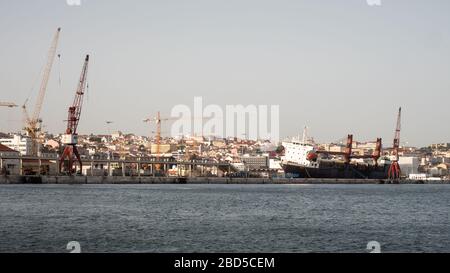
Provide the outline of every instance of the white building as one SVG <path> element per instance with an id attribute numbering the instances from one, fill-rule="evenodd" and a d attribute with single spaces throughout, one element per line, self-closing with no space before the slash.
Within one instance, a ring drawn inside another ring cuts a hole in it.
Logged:
<path id="1" fill-rule="evenodd" d="M 269 162 L 269 169 L 274 170 L 282 170 L 281 161 L 282 160 L 274 159 L 270 159 Z"/>
<path id="2" fill-rule="evenodd" d="M 235 163 L 230 164 L 235 168 L 238 170 L 236 171 L 242 172 L 246 171 L 246 167 L 244 163 L 237 162 Z"/>
<path id="3" fill-rule="evenodd" d="M 407 176 L 408 176 L 411 174 L 417 174 L 418 172 L 419 165 L 420 161 L 418 157 L 410 157 L 402 156 L 400 157 L 399 158 L 399 163 L 402 175 Z"/>
<path id="4" fill-rule="evenodd" d="M 111 138 L 114 140 L 115 140 L 119 139 L 123 137 L 123 133 L 121 131 L 117 131 L 117 132 L 111 134 Z"/>
<path id="5" fill-rule="evenodd" d="M 426 180 L 430 177 L 429 176 L 428 174 L 421 173 L 419 174 L 409 174 L 409 179 L 412 180 Z"/>
<path id="6" fill-rule="evenodd" d="M 20 135 L 14 135 L 10 138 L 4 138 L 0 139 L 0 144 L 2 144 L 16 151 L 20 152 L 20 154 L 25 155 L 30 155 L 32 151 L 32 140 L 28 137 L 24 137 Z"/>

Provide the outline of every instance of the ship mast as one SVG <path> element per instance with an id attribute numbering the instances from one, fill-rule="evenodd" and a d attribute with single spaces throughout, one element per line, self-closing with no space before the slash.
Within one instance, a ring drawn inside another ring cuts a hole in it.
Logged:
<path id="1" fill-rule="evenodd" d="M 303 144 L 306 144 L 308 140 L 308 128 L 309 127 L 305 126 L 303 132 L 302 140 Z"/>

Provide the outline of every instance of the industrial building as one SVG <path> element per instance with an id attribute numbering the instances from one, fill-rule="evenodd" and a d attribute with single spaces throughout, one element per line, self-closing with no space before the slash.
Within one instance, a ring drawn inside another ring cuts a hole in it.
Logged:
<path id="1" fill-rule="evenodd" d="M 403 157 L 399 157 L 399 163 L 401 171 L 403 176 L 408 176 L 411 174 L 416 174 L 418 173 L 420 161 L 418 157 L 414 157 L 402 156 Z"/>
<path id="2" fill-rule="evenodd" d="M 20 171 L 20 163 L 19 159 L 3 159 L 3 157 L 7 157 L 6 158 L 10 157 L 14 158 L 15 157 L 19 157 L 20 153 L 4 145 L 0 144 L 0 174 L 18 175 Z"/>
<path id="3" fill-rule="evenodd" d="M 32 141 L 29 137 L 25 137 L 20 135 L 12 135 L 11 137 L 7 138 L 1 138 L 0 140 L 0 144 L 2 144 L 13 150 L 17 151 L 22 155 L 30 155 L 32 150 Z"/>
<path id="4" fill-rule="evenodd" d="M 270 160 L 269 162 L 269 156 L 258 155 L 256 156 L 245 155 L 241 157 L 242 164 L 243 162 L 248 169 L 249 170 L 269 169 Z"/>

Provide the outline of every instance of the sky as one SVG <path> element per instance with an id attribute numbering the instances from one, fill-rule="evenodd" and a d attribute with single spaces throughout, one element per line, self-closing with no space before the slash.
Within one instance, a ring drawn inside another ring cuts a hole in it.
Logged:
<path id="1" fill-rule="evenodd" d="M 0 101 L 11 101 L 21 105 L 30 97 L 29 108 L 33 108 L 49 46 L 57 26 L 62 28 L 58 53 L 62 57 L 54 65 L 41 114 L 45 129 L 53 133 L 64 133 L 68 107 L 72 102 L 85 54 L 90 54 L 89 85 L 78 133 L 106 133 L 117 130 L 150 136 L 155 129 L 141 120 L 160 111 L 162 116 L 169 116 L 173 106 L 184 104 L 193 107 L 194 97 L 203 97 L 203 104 L 234 105 L 280 105 L 280 133 L 281 137 L 297 135 L 306 124 L 312 137 L 321 142 L 336 141 L 353 132 L 356 140 L 365 141 L 382 137 L 386 146 L 392 142 L 398 107 L 403 106 L 402 143 L 417 146 L 440 142 L 450 142 L 450 0 L 381 0 L 381 6 L 369 6 L 366 0 L 94 0 L 82 0 L 80 6 L 68 6 L 65 0 L 0 0 Z M 23 126 L 21 109 L 0 108 L 0 132 L 17 131 Z M 105 121 L 115 121 L 108 128 Z"/>

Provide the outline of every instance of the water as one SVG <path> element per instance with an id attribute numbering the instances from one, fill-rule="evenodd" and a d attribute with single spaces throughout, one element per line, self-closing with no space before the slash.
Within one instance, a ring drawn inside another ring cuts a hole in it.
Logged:
<path id="1" fill-rule="evenodd" d="M 380 242 L 383 252 L 450 252 L 450 186 L 446 185 L 194 185 L 0 185 L 0 252 L 67 252 L 66 246 L 69 241 L 79 241 L 83 252 L 366 252 L 367 243 L 374 240 Z"/>

